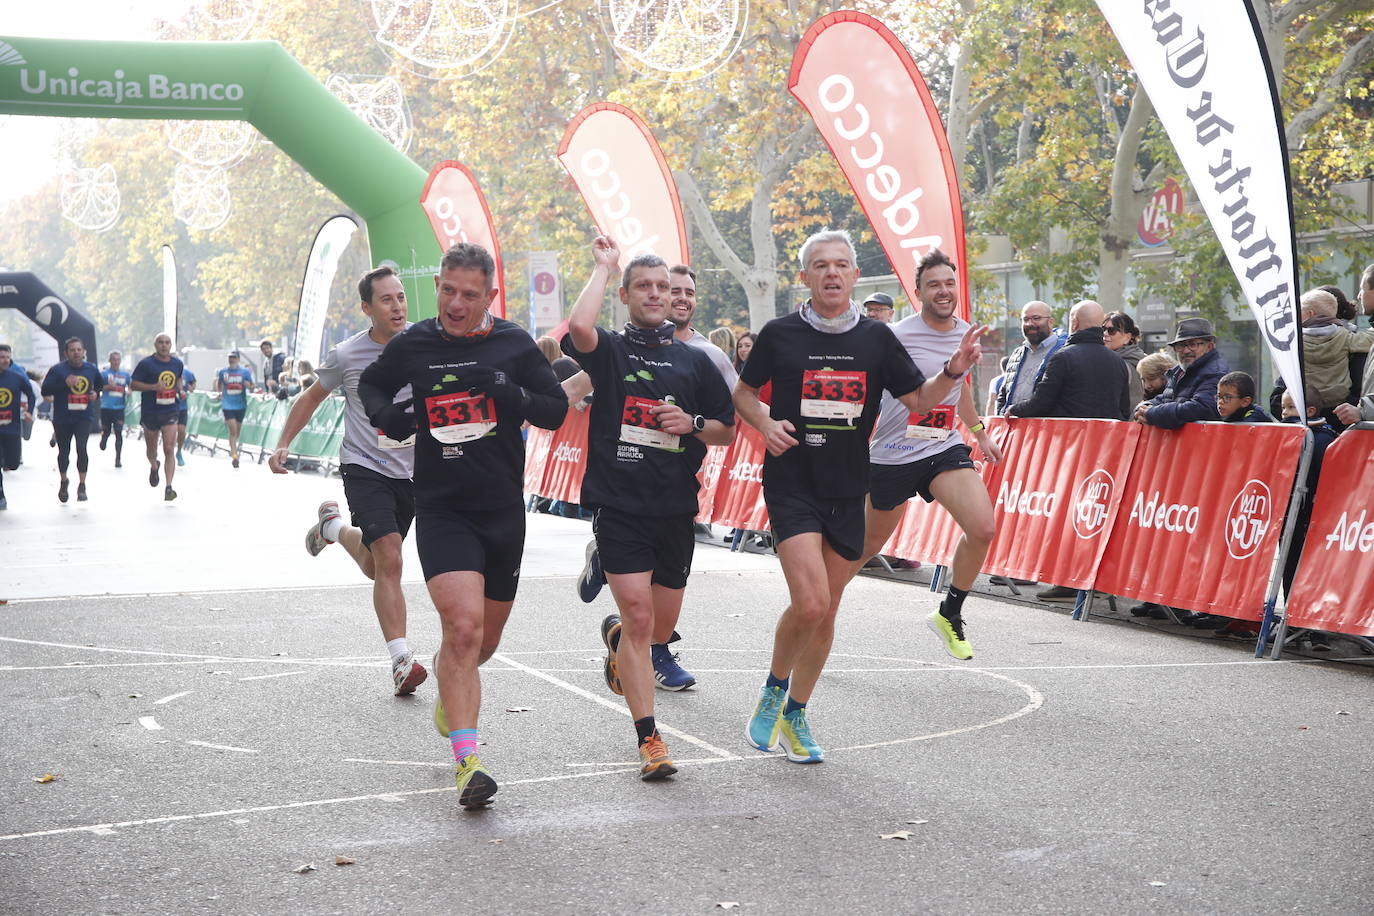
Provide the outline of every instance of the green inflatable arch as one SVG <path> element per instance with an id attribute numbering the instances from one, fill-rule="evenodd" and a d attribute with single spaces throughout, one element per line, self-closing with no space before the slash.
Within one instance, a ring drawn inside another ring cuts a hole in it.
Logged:
<path id="1" fill-rule="evenodd" d="M 0 36 L 0 113 L 34 116 L 196 120 L 243 120 L 249 122 L 366 221 L 373 264 L 393 263 L 405 282 L 412 318 L 434 314 L 434 290 L 432 280 L 441 252 L 419 201 L 428 174 L 364 123 L 276 42 L 113 42 L 61 40 Z"/>

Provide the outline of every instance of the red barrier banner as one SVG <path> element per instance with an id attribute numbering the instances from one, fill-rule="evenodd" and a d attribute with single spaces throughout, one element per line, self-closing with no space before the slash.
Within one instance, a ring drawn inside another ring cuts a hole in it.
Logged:
<path id="1" fill-rule="evenodd" d="M 1288 601 L 1287 623 L 1292 626 L 1374 637 L 1374 510 L 1374 430 L 1347 429 L 1325 452 L 1306 540 Z"/>
<path id="2" fill-rule="evenodd" d="M 730 447 L 723 464 L 723 479 L 718 480 L 713 522 L 733 528 L 759 531 L 768 529 L 768 517 L 762 490 L 762 472 L 765 449 L 762 436 L 752 427 L 740 422 L 734 443 Z"/>
<path id="3" fill-rule="evenodd" d="M 587 454 L 589 414 L 587 410 L 570 409 L 562 426 L 554 432 L 547 457 L 539 495 L 553 499 L 573 503 L 580 503 L 580 491 L 586 468 Z"/>
<path id="4" fill-rule="evenodd" d="M 1082 589 L 1091 587 L 1114 525 L 1138 439 L 1144 427 L 1135 423 L 1090 419 L 1020 419 L 1010 421 L 1011 435 L 1003 447 L 1005 459 L 992 493 L 997 532 L 983 567 L 985 572 Z"/>
<path id="5" fill-rule="evenodd" d="M 1143 428 L 1094 588 L 1102 592 L 1246 620 L 1259 620 L 1305 435 L 1303 427 L 1281 424 L 1189 423 L 1177 430 Z"/>
<path id="6" fill-rule="evenodd" d="M 526 493 L 543 496 L 542 485 L 547 461 L 555 431 L 529 426 L 525 444 L 525 463 L 523 488 Z"/>
<path id="7" fill-rule="evenodd" d="M 695 521 L 707 524 L 711 523 L 714 517 L 714 505 L 726 460 L 730 451 L 730 446 L 708 446 L 701 466 L 697 474 L 697 478 L 700 485 L 699 494 L 699 510 Z"/>
<path id="8" fill-rule="evenodd" d="M 810 27 L 795 50 L 787 88 L 812 117 L 858 199 L 911 303 L 918 303 L 914 272 L 922 256 L 938 246 L 955 260 L 962 275 L 967 276 L 963 216 L 954 163 L 939 112 L 921 74 L 900 40 L 877 19 L 854 11 L 838 11 L 822 17 Z M 957 310 L 960 318 L 969 319 L 969 301 L 962 297 Z"/>
<path id="9" fill-rule="evenodd" d="M 885 555 L 939 565 L 949 565 L 963 532 L 950 514 L 936 502 L 927 503 L 918 496 L 909 500 L 900 523 L 881 551 Z M 1000 467 L 988 462 L 963 424 L 959 422 L 957 428 L 972 450 L 975 465 L 990 493 L 995 489 Z M 987 418 L 984 422 L 990 437 L 1004 450 L 1009 433 L 1009 422 L 1002 418 Z"/>
<path id="10" fill-rule="evenodd" d="M 631 110 L 615 103 L 601 102 L 587 107 L 569 123 L 557 152 L 558 159 L 572 177 L 600 232 L 613 238 L 621 250 L 621 269 L 637 254 L 654 253 L 671 263 L 690 263 L 684 219 L 676 185 L 661 149 L 645 123 Z"/>
<path id="11" fill-rule="evenodd" d="M 436 165 L 430 172 L 422 193 L 420 202 L 429 220 L 442 252 L 460 242 L 470 242 L 486 248 L 495 259 L 498 294 L 489 311 L 498 317 L 506 317 L 504 278 L 500 246 L 485 198 L 474 175 L 463 163 L 446 159 Z"/>

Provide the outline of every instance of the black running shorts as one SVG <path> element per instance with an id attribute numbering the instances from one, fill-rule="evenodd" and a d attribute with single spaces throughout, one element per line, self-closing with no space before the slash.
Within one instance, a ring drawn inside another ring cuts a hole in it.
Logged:
<path id="1" fill-rule="evenodd" d="M 609 574 L 628 574 L 652 572 L 652 583 L 672 589 L 684 589 L 689 575 L 695 546 L 694 514 L 646 517 L 604 507 L 596 510 L 593 522 L 593 530 L 603 571 Z"/>
<path id="2" fill-rule="evenodd" d="M 484 511 L 462 510 L 440 506 L 423 506 L 417 517 L 417 548 L 426 582 L 446 572 L 474 571 L 485 575 L 484 598 L 494 601 L 513 601 L 517 591 L 525 537 L 526 520 L 523 505 L 517 503 L 508 508 Z"/>
<path id="3" fill-rule="evenodd" d="M 174 408 L 165 408 L 146 412 L 141 415 L 140 422 L 143 428 L 149 430 L 160 430 L 163 426 L 176 424 L 178 414 Z"/>
<path id="4" fill-rule="evenodd" d="M 411 480 L 407 479 L 395 479 L 358 465 L 344 463 L 340 470 L 351 518 L 351 524 L 361 530 L 363 544 L 367 546 L 387 535 L 397 532 L 403 538 L 407 535 L 415 516 L 415 505 Z"/>
<path id="5" fill-rule="evenodd" d="M 224 419 L 227 421 L 231 420 L 235 421 L 242 422 L 245 416 L 246 408 L 233 409 L 225 408 L 222 411 Z"/>
<path id="6" fill-rule="evenodd" d="M 937 476 L 947 471 L 974 468 L 970 450 L 966 445 L 960 444 L 944 450 L 934 455 L 905 464 L 893 465 L 870 464 L 870 497 L 873 507 L 880 511 L 887 511 L 902 505 L 913 496 L 918 495 L 927 503 L 935 501 L 929 487 Z"/>
<path id="7" fill-rule="evenodd" d="M 100 411 L 100 424 L 102 431 L 107 432 L 114 428 L 121 428 L 124 426 L 125 412 L 122 408 L 109 409 L 103 408 Z"/>
<path id="8" fill-rule="evenodd" d="M 778 544 L 796 535 L 814 532 L 819 533 L 841 557 L 852 561 L 861 558 L 865 539 L 865 520 L 864 497 L 822 498 L 805 493 L 787 493 L 765 487 L 764 496 L 775 541 Z"/>
<path id="9" fill-rule="evenodd" d="M 178 425 L 186 426 L 188 422 L 189 412 L 188 408 L 183 408 L 178 411 L 176 421 Z"/>

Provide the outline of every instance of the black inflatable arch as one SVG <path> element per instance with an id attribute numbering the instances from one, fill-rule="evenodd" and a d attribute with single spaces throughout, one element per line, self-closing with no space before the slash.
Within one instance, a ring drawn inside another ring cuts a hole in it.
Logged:
<path id="1" fill-rule="evenodd" d="M 88 360 L 99 366 L 102 356 L 96 348 L 95 326 L 89 319 L 30 272 L 14 272 L 0 271 L 0 308 L 14 308 L 26 316 L 57 341 L 59 356 L 64 357 L 63 342 L 70 337 L 79 337 L 85 345 Z"/>

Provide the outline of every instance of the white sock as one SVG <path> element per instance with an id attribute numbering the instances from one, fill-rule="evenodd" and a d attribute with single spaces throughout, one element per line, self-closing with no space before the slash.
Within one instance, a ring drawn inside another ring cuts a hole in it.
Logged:
<path id="1" fill-rule="evenodd" d="M 387 642 L 386 646 L 393 663 L 398 662 L 410 653 L 405 636 Z"/>
<path id="2" fill-rule="evenodd" d="M 344 526 L 343 521 L 341 517 L 336 517 L 323 523 L 320 528 L 322 536 L 327 540 L 331 542 L 337 542 L 339 536 Z"/>

